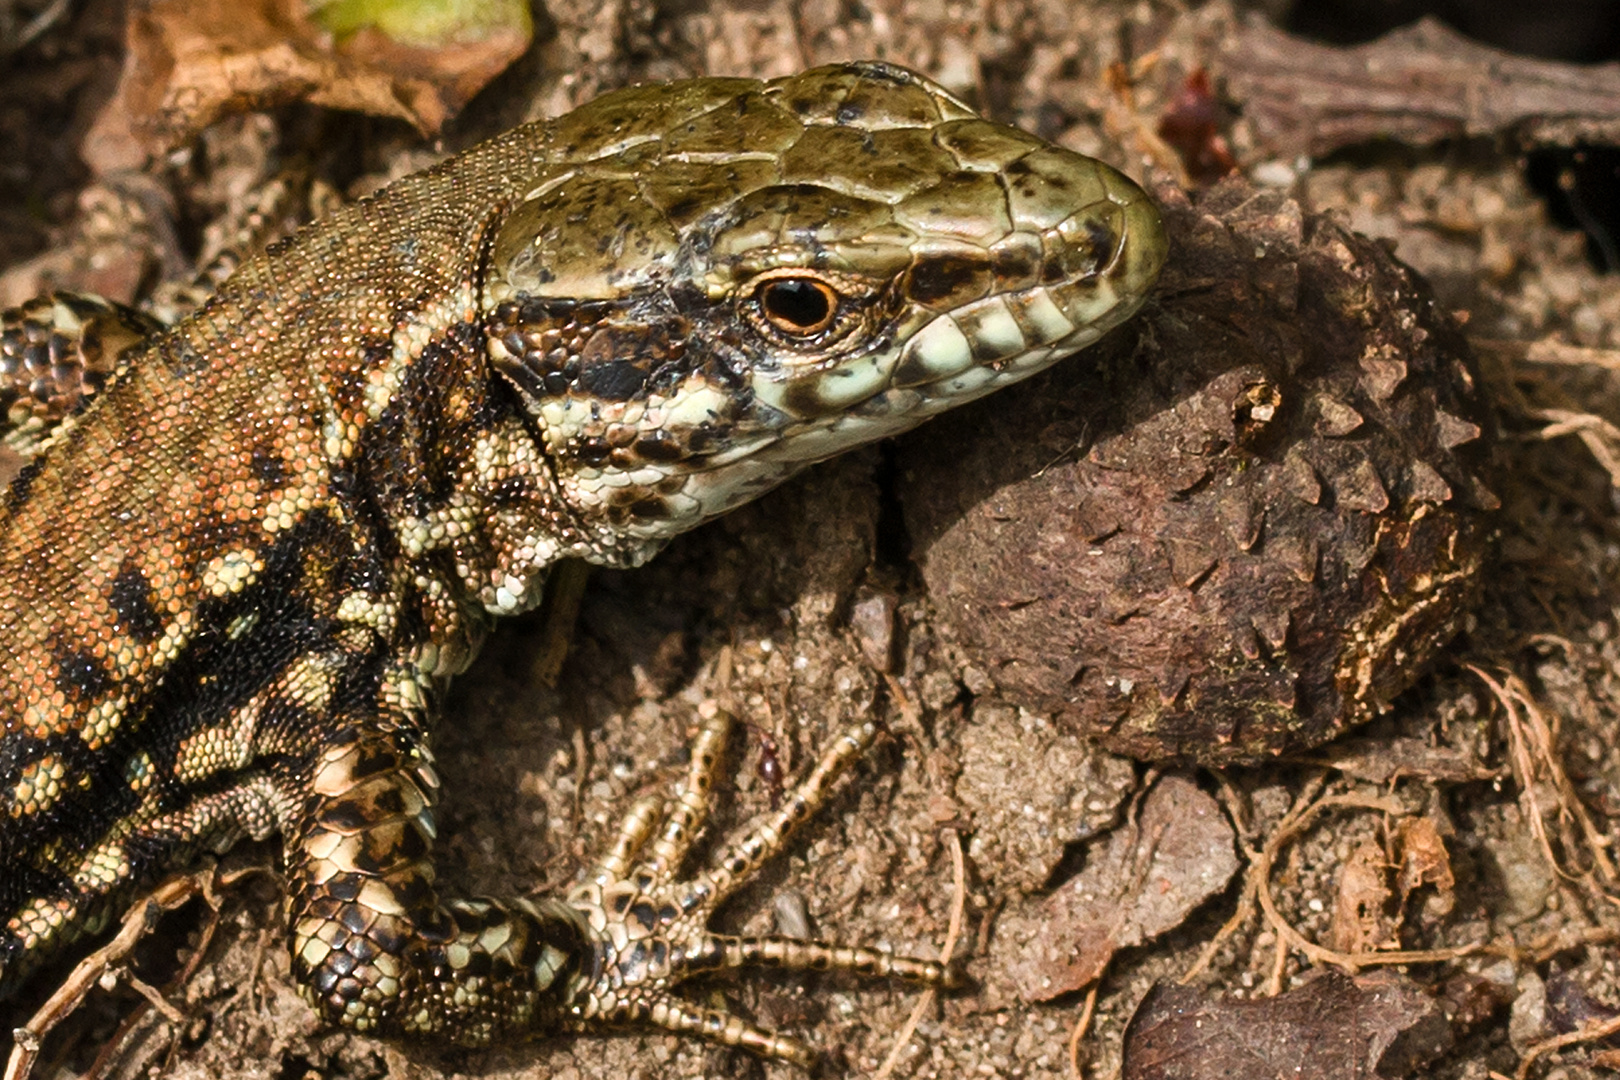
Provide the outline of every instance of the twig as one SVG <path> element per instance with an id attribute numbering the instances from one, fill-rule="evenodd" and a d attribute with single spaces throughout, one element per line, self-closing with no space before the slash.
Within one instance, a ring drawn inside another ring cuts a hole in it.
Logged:
<path id="1" fill-rule="evenodd" d="M 72 0 L 55 0 L 38 14 L 9 40 L 0 44 L 0 60 L 8 59 L 12 54 L 20 51 L 45 33 L 68 12 L 72 4 Z"/>
<path id="2" fill-rule="evenodd" d="M 1544 1041 L 1531 1046 L 1521 1060 L 1515 1075 L 1515 1080 L 1526 1080 L 1533 1064 L 1539 1057 L 1568 1045 L 1602 1039 L 1620 1032 L 1620 1015 L 1588 1024 L 1576 1030 Z"/>
<path id="3" fill-rule="evenodd" d="M 1081 1013 L 1072 1029 L 1068 1043 L 1068 1060 L 1072 1077 L 1076 1080 L 1085 1080 L 1079 1055 L 1082 1042 L 1093 1018 L 1101 980 L 1100 976 L 1092 984 L 1084 1001 Z"/>
<path id="4" fill-rule="evenodd" d="M 156 924 L 161 913 L 176 909 L 194 897 L 206 892 L 200 880 L 203 874 L 212 874 L 211 870 L 173 878 L 160 884 L 144 899 L 133 905 L 125 914 L 121 928 L 114 939 L 82 960 L 24 1026 L 13 1031 L 14 1046 L 3 1075 L 5 1080 L 26 1080 L 35 1063 L 46 1036 L 60 1023 L 73 1013 L 89 992 L 103 977 L 132 952 L 135 946 Z"/>
<path id="5" fill-rule="evenodd" d="M 1259 854 L 1254 871 L 1258 884 L 1258 899 L 1268 921 L 1281 940 L 1316 964 L 1331 964 L 1353 973 L 1365 967 L 1444 962 L 1472 954 L 1485 948 L 1485 942 L 1434 950 L 1368 951 L 1345 953 L 1329 949 L 1312 942 L 1286 921 L 1276 907 L 1270 886 L 1271 868 L 1283 847 L 1305 831 L 1306 826 L 1325 810 L 1342 806 L 1375 810 L 1394 816 L 1406 812 L 1397 801 L 1389 798 L 1347 793 L 1323 797 L 1304 809 L 1289 828 L 1279 828 Z M 1273 981 L 1280 992 L 1280 974 L 1274 972 Z"/>
<path id="6" fill-rule="evenodd" d="M 1511 756 L 1520 789 L 1524 812 L 1549 864 L 1558 876 L 1581 883 L 1594 875 L 1607 886 L 1620 878 L 1606 850 L 1605 838 L 1592 820 L 1559 760 L 1555 735 L 1528 688 L 1517 676 L 1506 675 L 1500 683 L 1474 664 L 1467 668 L 1485 683 L 1507 714 Z M 1577 824 L 1594 870 L 1572 873 L 1564 868 L 1552 848 L 1535 791 L 1537 777 L 1544 772 L 1558 799 L 1558 813 Z M 1542 769 L 1537 769 L 1531 754 L 1531 742 Z M 1594 890 L 1613 902 L 1613 898 L 1603 888 Z"/>
<path id="7" fill-rule="evenodd" d="M 961 931 L 966 901 L 965 872 L 965 860 L 959 833 L 953 829 L 948 829 L 950 842 L 947 846 L 952 854 L 953 872 L 953 901 L 945 940 L 941 949 L 941 958 L 946 964 L 950 963 Z M 923 992 L 908 1019 L 902 1027 L 888 1056 L 874 1076 L 872 1080 L 886 1080 L 892 1073 L 922 1018 L 933 1007 L 938 991 L 932 986 Z"/>
<path id="8" fill-rule="evenodd" d="M 1250 861 L 1236 910 L 1204 947 L 1197 960 L 1180 978 L 1179 985 L 1187 985 L 1210 966 L 1221 945 L 1248 921 L 1254 912 L 1259 883 L 1257 868 L 1259 853 L 1246 843 L 1245 851 Z M 1277 827 L 1279 833 L 1288 830 L 1309 807 L 1326 782 L 1326 773 L 1318 772 L 1307 782 L 1291 808 Z M 1226 781 L 1221 788 L 1223 802 L 1227 804 L 1228 813 L 1237 824 L 1240 820 L 1234 804 L 1239 796 Z M 1248 830 L 1238 826 L 1248 840 Z"/>

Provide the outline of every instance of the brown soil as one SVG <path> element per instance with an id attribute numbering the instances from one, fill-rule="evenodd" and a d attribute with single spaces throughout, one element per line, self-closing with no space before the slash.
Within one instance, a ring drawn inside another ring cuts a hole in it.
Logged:
<path id="1" fill-rule="evenodd" d="M 924 1016 L 893 1076 L 1067 1078 L 1080 994 L 1033 1006 L 1020 997 L 996 933 L 1002 920 L 1035 918 L 1048 891 L 1087 861 L 1090 840 L 1120 824 L 1156 770 L 1095 748 L 999 690 L 986 664 L 938 631 L 904 532 L 894 447 L 874 447 L 836 460 L 674 545 L 647 569 L 592 576 L 559 687 L 543 688 L 538 659 L 550 640 L 543 614 L 506 624 L 452 695 L 437 746 L 447 795 L 440 823 L 439 882 L 467 893 L 536 895 L 565 889 L 636 796 L 672 784 L 722 648 L 736 657 L 729 692 L 746 721 L 715 823 L 731 827 L 769 804 L 762 734 L 793 776 L 844 723 L 875 708 L 892 733 L 797 845 L 727 908 L 722 925 L 737 932 L 774 933 L 773 903 L 801 901 L 818 935 L 934 955 L 952 911 L 951 830 L 967 851 L 966 948 L 973 983 Z M 1186 773 L 1234 814 L 1242 848 L 1261 851 L 1295 803 L 1316 793 L 1392 798 L 1443 836 L 1455 886 L 1421 888 L 1399 913 L 1405 949 L 1480 948 L 1465 957 L 1406 969 L 1447 1003 L 1457 1043 L 1427 1074 L 1473 1080 L 1514 1072 L 1525 1048 L 1558 1032 L 1541 988 L 1571 973 L 1597 1006 L 1620 1007 L 1620 891 L 1611 854 L 1620 826 L 1620 475 L 1608 472 L 1620 435 L 1595 418 L 1620 423 L 1620 280 L 1592 269 L 1581 236 L 1550 223 L 1512 151 L 1483 140 L 1353 150 L 1302 172 L 1257 154 L 1241 120 L 1227 132 L 1236 158 L 1357 231 L 1389 241 L 1465 322 L 1500 421 L 1499 557 L 1468 626 L 1389 713 L 1328 747 L 1266 766 Z M 644 0 L 561 0 L 548 6 L 543 42 L 481 95 L 445 139 L 461 146 L 528 116 L 559 112 L 627 81 L 711 74 L 779 75 L 833 59 L 877 56 L 923 69 L 991 114 L 1143 175 L 1143 131 L 1240 23 L 1221 5 L 1186 14 L 1167 3 L 966 0 L 652 5 Z M 640 1030 L 474 1052 L 428 1050 L 319 1029 L 289 983 L 275 877 L 262 874 L 223 894 L 219 929 L 203 968 L 170 997 L 187 1019 L 177 1027 L 149 1009 L 120 1040 L 106 1075 L 194 1077 L 796 1077 L 797 1071 L 691 1040 Z M 148 181 L 93 184 L 40 158 L 8 179 L 40 194 L 14 259 L 36 259 L 0 289 L 56 284 L 141 291 L 168 272 L 157 189 L 176 195 L 179 246 L 192 253 L 291 159 L 348 191 L 425 162 L 405 127 L 291 110 L 223 122 L 192 157 Z M 1312 966 L 1245 897 L 1241 876 L 1167 935 L 1121 952 L 1107 969 L 1080 1052 L 1088 1077 L 1119 1068 L 1124 1027 L 1152 984 L 1191 972 L 1234 912 L 1248 911 L 1193 979 L 1207 994 L 1254 998 L 1299 984 Z M 749 975 L 684 989 L 808 1038 L 828 1053 L 827 1075 L 871 1076 L 890 1052 L 918 991 L 838 977 Z M 1343 807 L 1320 816 L 1280 852 L 1269 881 L 1279 919 L 1326 946 L 1345 870 L 1365 840 L 1393 850 L 1383 814 Z M 139 999 L 125 989 L 92 998 L 52 1056 L 83 1069 Z M 101 92 L 116 16 L 93 4 L 59 34 L 97 17 L 102 35 L 49 45 L 73 63 L 82 116 Z M 144 957 L 158 982 L 204 920 L 197 906 L 166 921 Z M 0 90 L 0 129 L 55 146 L 30 127 L 21 88 L 39 75 Z M 1598 1077 L 1592 1047 L 1574 1046 L 1536 1066 L 1541 1076 Z M 1113 62 L 1136 63 L 1132 95 L 1105 77 Z M 891 629 L 893 668 L 908 709 L 879 670 Z M 269 848 L 230 856 L 269 862 Z"/>

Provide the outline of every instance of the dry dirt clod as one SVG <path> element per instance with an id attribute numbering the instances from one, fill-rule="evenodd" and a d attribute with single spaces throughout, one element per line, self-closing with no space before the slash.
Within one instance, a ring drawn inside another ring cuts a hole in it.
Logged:
<path id="1" fill-rule="evenodd" d="M 1173 254 L 1156 302 L 1109 347 L 965 418 L 966 428 L 925 434 L 904 446 L 902 499 L 940 627 L 988 665 L 993 680 L 1022 704 L 1051 711 L 1121 754 L 1213 764 L 1261 760 L 1316 745 L 1384 710 L 1458 631 L 1477 594 L 1491 539 L 1490 418 L 1478 392 L 1468 346 L 1418 278 L 1380 245 L 1235 178 L 1195 199 L 1164 191 Z"/>

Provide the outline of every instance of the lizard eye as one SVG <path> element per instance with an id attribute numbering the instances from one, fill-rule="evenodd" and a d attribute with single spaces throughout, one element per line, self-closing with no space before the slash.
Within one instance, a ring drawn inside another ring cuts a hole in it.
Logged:
<path id="1" fill-rule="evenodd" d="M 839 296 L 830 286 L 818 280 L 809 278 L 775 278 L 762 284 L 755 295 L 760 309 L 772 326 L 782 333 L 794 336 L 810 336 L 826 330 L 832 323 L 838 307 Z"/>

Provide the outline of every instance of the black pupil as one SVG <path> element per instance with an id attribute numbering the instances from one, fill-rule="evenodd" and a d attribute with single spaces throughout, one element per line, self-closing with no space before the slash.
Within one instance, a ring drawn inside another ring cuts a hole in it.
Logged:
<path id="1" fill-rule="evenodd" d="M 826 321 L 831 312 L 829 298 L 825 290 L 816 284 L 799 280 L 785 280 L 771 283 L 765 290 L 764 303 L 768 313 L 774 317 L 798 327 L 808 329 L 817 327 Z"/>

